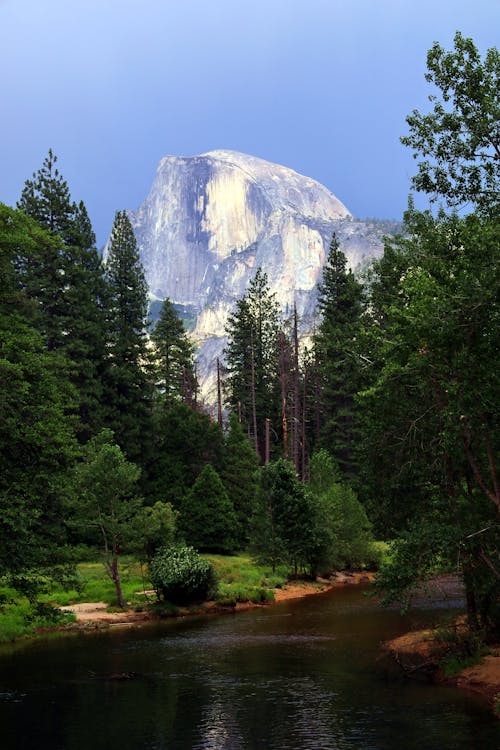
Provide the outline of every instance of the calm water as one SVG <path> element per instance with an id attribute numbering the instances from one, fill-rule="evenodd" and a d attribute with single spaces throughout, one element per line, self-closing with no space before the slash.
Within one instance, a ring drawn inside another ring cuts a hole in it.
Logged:
<path id="1" fill-rule="evenodd" d="M 405 631 L 410 626 L 434 621 L 442 614 L 437 610 L 418 613 L 403 620 L 396 611 L 382 610 L 358 588 L 354 587 L 315 597 L 238 614 L 148 625 L 138 629 L 59 638 L 0 652 L 0 747 L 43 750 L 140 749 L 159 749 L 366 750 L 490 750 L 499 746 L 498 723 L 490 716 L 482 699 L 450 688 L 434 687 L 388 676 L 377 659 L 379 641 Z M 135 672 L 136 678 L 124 681 L 110 678 L 112 674 Z"/>

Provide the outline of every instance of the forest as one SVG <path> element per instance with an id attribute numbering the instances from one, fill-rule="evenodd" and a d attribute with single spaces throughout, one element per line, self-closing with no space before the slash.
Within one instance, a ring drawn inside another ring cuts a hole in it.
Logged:
<path id="1" fill-rule="evenodd" d="M 336 237 L 332 237 L 318 292 L 317 328 L 308 342 L 299 341 L 297 311 L 286 319 L 260 268 L 229 318 L 224 360 L 217 363 L 218 402 L 213 416 L 201 400 L 196 376 L 195 347 L 171 301 L 165 298 L 155 324 L 150 323 L 148 290 L 133 230 L 125 210 L 116 211 L 106 261 L 100 256 L 85 203 L 74 200 L 52 150 L 24 187 L 15 208 L 0 204 L 0 618 L 21 599 L 28 602 L 24 618 L 58 618 L 46 602 L 51 586 L 77 587 L 76 564 L 84 560 L 102 560 L 120 608 L 126 606 L 121 574 L 123 557 L 141 561 L 159 598 L 177 605 L 208 598 L 218 584 L 207 555 L 247 554 L 254 563 L 291 576 L 321 577 L 337 570 L 379 569 L 376 586 L 385 601 L 408 605 L 415 585 L 440 571 L 458 572 L 464 580 L 469 627 L 490 639 L 498 638 L 500 625 L 499 537 L 500 488 L 495 463 L 498 444 L 498 285 L 500 137 L 499 88 L 500 56 L 493 47 L 482 59 L 472 40 L 457 33 L 453 51 L 436 44 L 429 52 L 427 80 L 435 87 L 429 113 L 411 112 L 403 144 L 412 150 L 418 167 L 410 189 L 428 196 L 430 209 L 417 211 L 411 197 L 400 233 L 386 237 L 384 255 L 355 276 Z"/>

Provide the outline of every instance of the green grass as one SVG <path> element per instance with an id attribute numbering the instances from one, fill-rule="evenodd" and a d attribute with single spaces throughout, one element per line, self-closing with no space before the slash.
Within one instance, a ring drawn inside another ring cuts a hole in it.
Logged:
<path id="1" fill-rule="evenodd" d="M 480 663 L 483 657 L 491 652 L 484 641 L 484 633 L 471 631 L 462 625 L 453 623 L 437 628 L 434 634 L 434 638 L 437 644 L 446 644 L 447 652 L 440 660 L 440 666 L 446 677 L 454 676 L 466 668 Z"/>
<path id="2" fill-rule="evenodd" d="M 214 566 L 219 583 L 217 601 L 224 603 L 271 601 L 274 597 L 272 590 L 283 585 L 287 579 L 287 572 L 285 567 L 277 569 L 274 574 L 269 567 L 254 564 L 250 556 L 244 554 L 229 556 L 203 554 Z M 110 607 L 116 607 L 116 593 L 114 585 L 107 575 L 102 562 L 81 562 L 77 567 L 78 588 L 66 590 L 56 584 L 52 584 L 47 592 L 40 596 L 40 601 L 56 607 L 83 602 L 103 601 Z M 123 595 L 126 602 L 137 608 L 147 603 L 147 599 L 142 592 L 144 588 L 149 591 L 152 587 L 148 577 L 147 566 L 143 566 L 142 574 L 140 563 L 132 556 L 122 556 L 119 563 Z M 153 594 L 150 599 L 155 599 Z"/>
<path id="3" fill-rule="evenodd" d="M 244 554 L 229 556 L 206 554 L 204 557 L 214 565 L 218 581 L 218 594 L 215 600 L 221 604 L 230 606 L 240 602 L 247 602 L 262 603 L 274 600 L 273 588 L 282 587 L 287 580 L 287 571 L 285 567 L 279 568 L 273 573 L 270 568 L 255 564 L 249 556 Z"/>
<path id="4" fill-rule="evenodd" d="M 61 606 L 84 602 L 93 602 L 102 601 L 111 606 L 117 606 L 115 585 L 108 576 L 101 562 L 85 562 L 77 565 L 77 575 L 80 584 L 79 589 L 66 590 L 54 585 L 40 600 L 57 606 Z M 123 594 L 125 601 L 133 605 L 137 605 L 144 602 L 145 598 L 143 594 L 143 581 L 140 564 L 133 556 L 121 556 L 119 564 L 119 568 Z M 151 589 L 151 584 L 147 576 L 147 568 L 143 566 L 145 589 Z"/>
<path id="5" fill-rule="evenodd" d="M 35 635 L 37 630 L 74 621 L 73 614 L 58 612 L 57 607 L 84 602 L 104 601 L 111 609 L 116 607 L 116 594 L 114 585 L 107 575 L 102 563 L 85 561 L 77 565 L 77 588 L 65 590 L 57 583 L 47 583 L 47 590 L 39 596 L 39 603 L 34 607 L 15 590 L 0 586 L 0 643 Z M 287 580 L 287 571 L 284 566 L 273 573 L 269 567 L 254 564 L 250 556 L 243 554 L 231 556 L 213 555 L 202 555 L 214 565 L 218 582 L 217 603 L 226 606 L 233 606 L 239 602 L 265 603 L 274 600 L 273 589 L 283 586 Z M 120 560 L 120 573 L 124 599 L 129 605 L 140 611 L 149 606 L 160 616 L 167 616 L 177 613 L 177 608 L 167 602 L 157 602 L 155 596 L 146 597 L 142 590 L 151 588 L 146 565 L 141 572 L 141 564 L 132 556 L 123 556 Z"/>
<path id="6" fill-rule="evenodd" d="M 446 677 L 451 677 L 459 674 L 464 669 L 468 667 L 477 665 L 481 662 L 483 654 L 478 653 L 473 655 L 464 657 L 465 656 L 459 656 L 455 654 L 450 654 L 440 661 L 440 666 Z"/>
<path id="7" fill-rule="evenodd" d="M 5 586 L 0 586 L 0 643 L 10 642 L 20 638 L 34 636 L 40 628 L 48 628 L 73 622 L 75 618 L 72 613 L 66 613 L 42 603 L 34 606 L 24 597 L 20 597 L 17 592 Z"/>

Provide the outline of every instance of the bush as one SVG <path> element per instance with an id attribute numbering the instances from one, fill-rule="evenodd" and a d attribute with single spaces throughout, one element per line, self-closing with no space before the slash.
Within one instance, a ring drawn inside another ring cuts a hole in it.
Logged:
<path id="1" fill-rule="evenodd" d="M 164 599 L 175 604 L 184 605 L 205 600 L 214 595 L 216 587 L 216 581 L 214 569 L 211 563 L 201 557 L 192 547 L 180 546 L 172 546 L 160 550 L 154 557 L 150 566 L 150 575 L 151 581 L 158 595 Z"/>

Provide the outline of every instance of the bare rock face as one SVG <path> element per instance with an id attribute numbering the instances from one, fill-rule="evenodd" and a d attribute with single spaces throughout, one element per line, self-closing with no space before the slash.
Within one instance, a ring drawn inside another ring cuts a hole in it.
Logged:
<path id="1" fill-rule="evenodd" d="M 161 160 L 149 195 L 138 210 L 129 212 L 152 297 L 162 299 L 168 296 L 175 303 L 190 307 L 197 317 L 193 337 L 199 343 L 198 368 L 203 394 L 208 402 L 213 401 L 214 363 L 225 345 L 225 324 L 235 301 L 245 294 L 249 281 L 259 266 L 264 270 L 286 316 L 296 301 L 303 331 L 311 331 L 314 323 L 317 284 L 333 232 L 337 234 L 350 265 L 354 270 L 367 259 L 382 252 L 381 232 L 374 231 L 364 222 L 355 222 L 346 207 L 321 184 L 288 168 L 233 151 L 219 150 L 192 157 L 166 157 Z"/>

